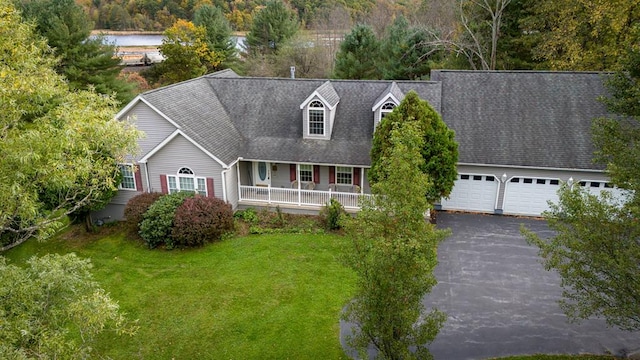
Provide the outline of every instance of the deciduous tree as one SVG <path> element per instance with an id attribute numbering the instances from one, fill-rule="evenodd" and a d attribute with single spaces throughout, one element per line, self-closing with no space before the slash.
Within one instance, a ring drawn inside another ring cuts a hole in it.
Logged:
<path id="1" fill-rule="evenodd" d="M 30 26 L 21 22 L 20 15 L 8 0 L 0 0 L 0 169 L 0 227 L 1 251 L 20 243 L 33 236 L 45 237 L 62 225 L 61 219 L 73 212 L 103 199 L 104 194 L 117 188 L 118 170 L 117 163 L 123 161 L 126 154 L 135 153 L 138 132 L 128 124 L 114 119 L 117 108 L 114 99 L 88 91 L 71 92 L 63 78 L 53 70 L 55 63 L 46 44 L 35 35 Z"/>
<path id="2" fill-rule="evenodd" d="M 613 70 L 619 70 L 619 60 L 631 46 L 637 43 L 637 36 L 633 29 L 640 17 L 640 4 L 635 0 L 591 1 L 586 0 L 566 1 L 542 0 L 535 5 L 533 15 L 526 19 L 528 32 L 540 36 L 539 43 L 534 50 L 534 55 L 545 62 L 548 67 L 555 70 L 588 70 L 592 71 Z"/>
<path id="3" fill-rule="evenodd" d="M 162 45 L 159 47 L 160 51 L 166 58 L 162 63 L 158 64 L 156 70 L 159 77 L 159 84 L 166 85 L 190 79 L 206 74 L 209 71 L 215 70 L 221 61 L 221 56 L 213 50 L 209 48 L 206 35 L 206 29 L 201 26 L 196 26 L 192 23 L 184 20 L 178 20 L 173 26 L 165 31 Z"/>
<path id="4" fill-rule="evenodd" d="M 391 359 L 431 358 L 427 345 L 433 341 L 446 318 L 445 314 L 435 310 L 425 314 L 424 297 L 436 283 L 433 271 L 437 263 L 437 244 L 447 236 L 447 232 L 435 229 L 433 225 L 425 221 L 424 214 L 430 206 L 423 194 L 426 188 L 432 186 L 428 176 L 420 170 L 424 162 L 421 152 L 424 146 L 424 139 L 419 122 L 403 122 L 394 127 L 389 136 L 390 150 L 381 157 L 383 179 L 372 186 L 372 197 L 370 201 L 364 201 L 362 209 L 353 220 L 347 220 L 345 228 L 352 242 L 345 255 L 346 263 L 358 274 L 355 299 L 348 305 L 344 318 L 354 324 L 354 331 L 349 342 L 366 357 L 368 346 L 374 345 L 380 358 Z"/>
<path id="5" fill-rule="evenodd" d="M 96 336 L 102 333 L 110 332 L 133 335 L 138 327 L 127 321 L 116 302 L 94 281 L 90 273 L 91 265 L 89 260 L 83 260 L 72 254 L 64 255 L 50 254 L 39 258 L 34 257 L 27 261 L 28 267 L 24 268 L 7 264 L 5 258 L 0 256 L 0 295 L 2 299 L 0 306 L 0 357 L 4 359 L 21 359 L 90 358 L 97 355 L 94 349 Z"/>
<path id="6" fill-rule="evenodd" d="M 388 173 L 385 167 L 384 159 L 394 149 L 391 140 L 392 131 L 404 123 L 416 123 L 423 139 L 421 153 L 424 161 L 420 163 L 420 170 L 430 178 L 432 185 L 424 188 L 423 194 L 431 204 L 443 197 L 447 197 L 452 189 L 457 176 L 458 145 L 455 139 L 455 132 L 448 128 L 438 113 L 425 101 L 419 98 L 417 93 L 410 91 L 392 113 L 385 116 L 375 130 L 371 155 L 372 166 L 369 175 L 370 183 L 376 183 L 384 180 Z"/>

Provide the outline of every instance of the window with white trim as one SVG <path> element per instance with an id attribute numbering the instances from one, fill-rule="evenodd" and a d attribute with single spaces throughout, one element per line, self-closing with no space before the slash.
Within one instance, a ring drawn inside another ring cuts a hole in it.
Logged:
<path id="1" fill-rule="evenodd" d="M 386 102 L 381 106 L 380 113 L 380 121 L 395 109 L 396 105 L 394 102 Z"/>
<path id="2" fill-rule="evenodd" d="M 313 180 L 313 166 L 311 165 L 305 164 L 301 164 L 300 167 L 300 178 L 301 182 L 312 182 Z"/>
<path id="3" fill-rule="evenodd" d="M 352 185 L 353 175 L 353 168 L 351 167 L 342 167 L 338 166 L 337 168 L 336 166 L 336 182 L 337 184 L 346 185 Z"/>
<path id="4" fill-rule="evenodd" d="M 120 189 L 129 190 L 136 190 L 135 176 L 134 165 L 130 164 L 120 164 L 118 165 L 122 178 L 121 182 L 119 186 Z"/>
<path id="5" fill-rule="evenodd" d="M 183 167 L 178 171 L 177 175 L 167 175 L 169 193 L 173 193 L 181 191 L 185 191 L 196 192 L 201 195 L 205 196 L 207 195 L 206 184 L 206 179 L 203 177 L 196 177 L 193 171 L 187 167 Z"/>
<path id="6" fill-rule="evenodd" d="M 325 135 L 324 125 L 325 113 L 324 105 L 321 101 L 315 100 L 310 103 L 308 109 L 308 127 L 309 135 Z"/>

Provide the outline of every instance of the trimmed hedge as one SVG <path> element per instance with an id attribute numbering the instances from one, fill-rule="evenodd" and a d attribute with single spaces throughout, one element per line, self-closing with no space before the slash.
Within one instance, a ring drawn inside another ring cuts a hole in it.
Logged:
<path id="1" fill-rule="evenodd" d="M 219 240 L 224 234 L 234 229 L 233 213 L 231 206 L 220 199 L 197 196 L 196 197 L 185 199 L 183 203 L 176 209 L 174 219 L 173 228 L 171 233 L 175 246 L 186 247 L 200 246 L 208 242 Z"/>
<path id="2" fill-rule="evenodd" d="M 164 195 L 151 205 L 145 213 L 139 227 L 139 234 L 145 241 L 150 248 L 154 248 L 164 243 L 168 249 L 174 248 L 175 245 L 171 236 L 171 232 L 173 225 L 174 217 L 176 210 L 187 198 L 191 198 L 196 195 L 192 192 L 179 192 L 171 194 Z"/>
<path id="3" fill-rule="evenodd" d="M 164 194 L 157 192 L 153 192 L 151 193 L 143 193 L 136 196 L 130 199 L 127 203 L 124 209 L 124 214 L 126 222 L 131 228 L 137 228 L 142 220 L 143 220 L 143 216 L 152 204 L 156 202 Z"/>

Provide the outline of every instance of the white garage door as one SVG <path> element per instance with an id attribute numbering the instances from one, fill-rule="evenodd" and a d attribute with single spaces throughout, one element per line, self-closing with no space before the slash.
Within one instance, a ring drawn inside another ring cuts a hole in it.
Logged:
<path id="1" fill-rule="evenodd" d="M 614 199 L 621 201 L 625 200 L 628 195 L 625 190 L 614 187 L 611 183 L 604 181 L 596 181 L 584 180 L 577 183 L 581 186 L 588 190 L 592 195 L 600 196 L 601 191 L 608 191 L 612 193 Z"/>
<path id="2" fill-rule="evenodd" d="M 455 182 L 449 199 L 441 201 L 442 210 L 459 210 L 470 211 L 487 212 L 494 213 L 498 187 L 498 183 L 494 176 L 466 174 L 459 174 L 458 178 Z"/>
<path id="3" fill-rule="evenodd" d="M 557 191 L 560 187 L 558 179 L 551 179 L 524 177 L 514 177 L 506 184 L 505 195 L 503 210 L 505 214 L 533 215 L 538 216 L 544 211 L 549 209 L 548 200 L 557 204 L 558 198 Z"/>

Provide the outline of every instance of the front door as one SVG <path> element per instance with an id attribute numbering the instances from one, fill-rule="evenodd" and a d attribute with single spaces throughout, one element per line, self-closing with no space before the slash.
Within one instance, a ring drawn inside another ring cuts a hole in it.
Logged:
<path id="1" fill-rule="evenodd" d="M 271 182 L 270 180 L 271 176 L 270 171 L 271 171 L 270 167 L 270 163 L 264 162 L 253 162 L 254 186 L 270 186 Z"/>

